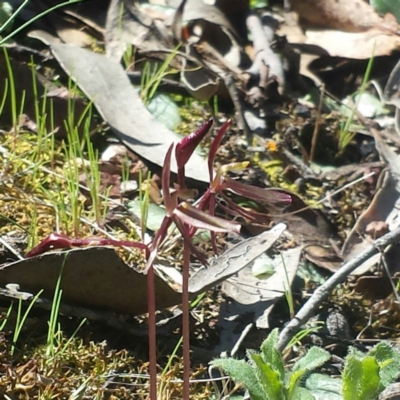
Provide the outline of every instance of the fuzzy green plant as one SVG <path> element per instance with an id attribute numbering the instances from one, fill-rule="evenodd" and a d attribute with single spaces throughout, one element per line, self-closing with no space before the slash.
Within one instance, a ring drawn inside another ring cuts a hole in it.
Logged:
<path id="1" fill-rule="evenodd" d="M 244 385 L 250 394 L 251 399 L 256 400 L 266 400 L 313 399 L 311 393 L 305 388 L 301 384 L 303 378 L 312 371 L 321 366 L 330 359 L 330 354 L 324 349 L 317 347 L 312 347 L 307 354 L 297 361 L 289 372 L 285 370 L 282 355 L 276 348 L 278 341 L 278 329 L 274 329 L 262 344 L 259 353 L 249 350 L 247 354 L 249 361 L 232 359 L 234 358 L 216 359 L 211 364 L 222 369 L 234 380 Z"/>
<path id="2" fill-rule="evenodd" d="M 259 353 L 250 350 L 246 353 L 249 361 L 230 358 L 213 360 L 210 364 L 223 370 L 235 381 L 241 384 L 247 389 L 252 400 L 311 400 L 315 399 L 334 400 L 374 400 L 390 384 L 400 376 L 400 352 L 388 343 L 382 341 L 366 354 L 354 348 L 350 348 L 341 378 L 333 378 L 323 374 L 311 372 L 320 367 L 329 360 L 330 354 L 324 349 L 314 346 L 288 370 L 285 367 L 282 355 L 277 349 L 278 337 L 278 329 L 274 329 L 262 344 Z"/>
<path id="3" fill-rule="evenodd" d="M 373 400 L 390 384 L 400 376 L 400 352 L 395 348 L 386 342 L 381 342 L 366 354 L 361 352 L 354 348 L 351 348 L 345 362 L 345 367 L 342 376 L 342 394 L 344 400 Z"/>

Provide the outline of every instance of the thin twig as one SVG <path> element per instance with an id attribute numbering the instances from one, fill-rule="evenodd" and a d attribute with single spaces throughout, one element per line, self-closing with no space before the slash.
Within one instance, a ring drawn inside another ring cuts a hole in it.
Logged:
<path id="1" fill-rule="evenodd" d="M 316 311 L 320 305 L 329 295 L 336 286 L 346 280 L 347 276 L 368 259 L 379 252 L 381 247 L 383 248 L 400 240 L 400 228 L 399 228 L 379 238 L 356 257 L 346 263 L 322 285 L 317 289 L 303 307 L 298 312 L 295 317 L 290 322 L 282 331 L 279 338 L 278 347 L 279 350 L 283 350 L 294 335 L 300 328 L 312 315 Z"/>
<path id="2" fill-rule="evenodd" d="M 320 96 L 318 109 L 315 121 L 314 131 L 312 137 L 311 148 L 308 160 L 309 163 L 312 163 L 314 159 L 316 149 L 318 138 L 320 123 L 322 118 L 321 115 L 325 91 L 325 87 L 323 84 L 320 89 Z"/>
<path id="3" fill-rule="evenodd" d="M 232 357 L 236 354 L 239 349 L 239 348 L 243 341 L 246 337 L 249 332 L 254 325 L 253 323 L 249 323 L 242 332 L 239 338 L 234 346 L 231 351 L 231 357 Z"/>
<path id="4" fill-rule="evenodd" d="M 394 296 L 398 304 L 400 304 L 400 300 L 399 295 L 393 280 L 391 276 L 390 270 L 388 265 L 386 259 L 385 255 L 383 251 L 381 251 L 381 260 L 384 267 L 385 272 L 390 283 L 393 293 Z"/>
<path id="5" fill-rule="evenodd" d="M 19 260 L 23 260 L 24 258 L 24 257 L 20 255 L 20 253 L 9 244 L 1 237 L 0 238 L 0 243 L 7 249 L 16 256 Z"/>

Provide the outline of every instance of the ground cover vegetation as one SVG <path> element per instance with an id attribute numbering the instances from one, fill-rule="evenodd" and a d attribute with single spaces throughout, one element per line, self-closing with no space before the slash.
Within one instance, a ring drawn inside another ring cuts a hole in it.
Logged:
<path id="1" fill-rule="evenodd" d="M 312 1 L 287 3 L 235 1 L 229 7 L 222 1 L 207 5 L 184 0 L 177 8 L 119 0 L 105 1 L 33 2 L 0 2 L 0 307 L 0 395 L 8 399 L 148 399 L 376 399 L 387 399 L 384 389 L 398 390 L 393 384 L 400 374 L 397 346 L 399 305 L 397 276 L 399 176 L 398 140 L 398 27 L 395 5 L 358 3 L 311 5 Z M 310 48 L 300 45 L 306 36 L 320 52 L 311 63 Z M 350 6 L 365 16 L 364 23 L 347 19 Z M 320 23 L 333 29 L 313 39 L 313 26 Z M 333 43 L 340 33 L 343 46 L 338 50 Z"/>

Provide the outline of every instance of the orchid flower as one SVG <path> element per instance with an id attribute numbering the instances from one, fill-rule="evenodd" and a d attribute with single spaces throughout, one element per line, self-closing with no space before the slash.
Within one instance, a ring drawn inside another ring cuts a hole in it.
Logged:
<path id="1" fill-rule="evenodd" d="M 267 215 L 259 213 L 253 210 L 249 210 L 239 206 L 235 203 L 223 192 L 229 191 L 247 198 L 261 202 L 283 203 L 284 204 L 291 203 L 291 196 L 285 193 L 272 189 L 259 188 L 236 181 L 226 176 L 227 172 L 237 172 L 246 169 L 251 164 L 248 162 L 240 162 L 227 164 L 220 167 L 214 177 L 214 165 L 215 157 L 222 141 L 224 135 L 232 120 L 228 120 L 223 125 L 218 132 L 209 150 L 208 163 L 209 176 L 210 182 L 209 187 L 200 200 L 198 208 L 203 211 L 207 209 L 210 215 L 213 216 L 215 212 L 215 208 L 217 200 L 217 196 L 219 193 L 228 206 L 218 203 L 227 213 L 233 216 L 241 216 L 254 222 L 268 223 L 270 219 Z M 216 244 L 215 233 L 211 230 L 212 243 L 214 252 L 216 252 Z M 190 235 L 193 236 L 197 228 L 193 226 L 190 231 Z M 210 128 L 207 124 L 207 133 Z"/>
<path id="2" fill-rule="evenodd" d="M 171 224 L 174 223 L 181 234 L 185 242 L 202 262 L 206 264 L 204 256 L 193 246 L 189 230 L 193 228 L 199 229 L 207 229 L 213 232 L 240 232 L 240 225 L 206 213 L 184 201 L 179 203 L 179 200 L 186 197 L 187 189 L 179 189 L 171 195 L 170 188 L 170 176 L 171 158 L 174 145 L 172 144 L 169 148 L 165 157 L 162 175 L 162 186 L 166 215 L 163 220 L 160 228 L 157 232 L 150 246 L 150 254 L 145 271 L 147 271 L 153 263 L 159 248 L 165 237 Z M 187 154 L 192 154 L 196 147 L 188 146 L 182 150 L 182 146 L 180 146 L 179 154 L 180 160 L 187 160 L 179 168 L 183 168 L 188 159 Z M 191 139 L 198 140 L 198 136 Z M 192 142 L 185 142 L 189 144 Z"/>

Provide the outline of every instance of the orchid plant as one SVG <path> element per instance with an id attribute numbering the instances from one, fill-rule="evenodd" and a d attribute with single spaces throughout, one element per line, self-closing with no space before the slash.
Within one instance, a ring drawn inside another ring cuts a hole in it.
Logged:
<path id="1" fill-rule="evenodd" d="M 248 162 L 233 163 L 221 166 L 215 174 L 213 168 L 216 155 L 226 131 L 231 123 L 230 119 L 220 128 L 210 148 L 208 157 L 209 187 L 201 197 L 193 205 L 187 201 L 196 197 L 196 191 L 186 188 L 185 167 L 196 148 L 208 133 L 213 123 L 212 118 L 197 130 L 181 140 L 176 145 L 172 144 L 166 153 L 161 183 L 163 192 L 163 198 L 166 214 L 152 241 L 148 246 L 143 243 L 102 238 L 73 239 L 65 235 L 53 233 L 36 247 L 26 254 L 26 257 L 33 257 L 52 249 L 59 249 L 90 245 L 106 245 L 135 247 L 144 251 L 147 263 L 145 270 L 147 274 L 148 290 L 150 380 L 150 399 L 157 399 L 156 323 L 156 313 L 153 264 L 167 235 L 169 227 L 174 223 L 183 239 L 182 288 L 182 303 L 183 319 L 182 326 L 184 373 L 183 399 L 189 399 L 190 348 L 189 339 L 189 269 L 190 255 L 194 254 L 203 264 L 207 265 L 206 257 L 194 246 L 192 239 L 197 229 L 206 229 L 211 232 L 213 251 L 217 253 L 216 233 L 233 232 L 239 233 L 241 224 L 214 215 L 217 205 L 231 217 L 242 217 L 248 220 L 259 223 L 270 222 L 270 217 L 252 210 L 246 209 L 238 205 L 227 195 L 229 191 L 244 197 L 261 202 L 291 203 L 290 195 L 276 190 L 259 188 L 236 181 L 228 176 L 228 172 L 242 171 L 249 166 Z M 174 149 L 177 166 L 177 187 L 175 191 L 171 191 L 171 162 Z"/>

